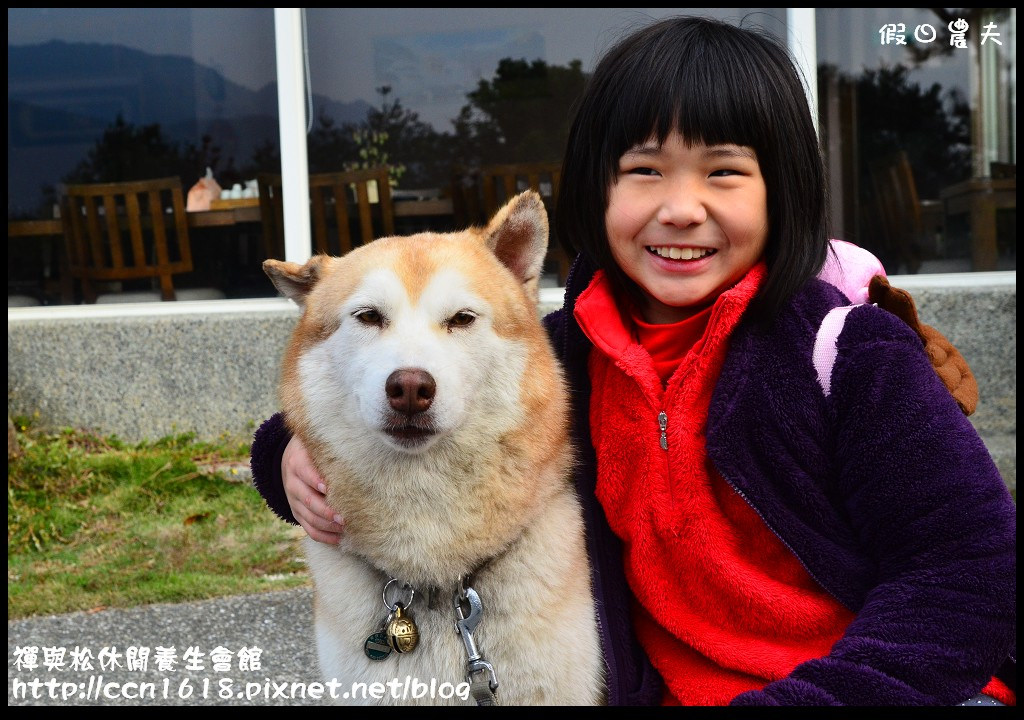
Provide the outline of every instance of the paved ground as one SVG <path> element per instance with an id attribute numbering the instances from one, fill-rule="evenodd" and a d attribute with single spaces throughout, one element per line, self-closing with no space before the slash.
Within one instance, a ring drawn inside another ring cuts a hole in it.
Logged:
<path id="1" fill-rule="evenodd" d="M 312 638 L 311 590 L 301 589 L 191 603 L 161 605 L 8 621 L 8 693 L 9 705 L 243 705 L 321 705 L 324 701 L 300 697 L 298 693 L 319 680 Z M 150 648 L 148 670 L 127 669 L 125 653 L 129 647 Z M 65 648 L 65 670 L 46 669 L 43 648 Z M 178 661 L 173 671 L 157 668 L 157 648 L 173 648 Z M 231 652 L 230 670 L 215 670 L 209 654 L 219 646 Z M 91 653 L 92 669 L 72 670 L 72 653 L 77 649 Z M 260 648 L 258 669 L 250 665 L 240 670 L 240 649 Z M 192 646 L 202 652 L 203 669 L 187 670 L 185 653 Z M 37 647 L 36 668 L 18 666 L 16 661 L 28 657 L 18 649 Z M 107 657 L 115 648 L 121 668 L 110 668 Z"/>

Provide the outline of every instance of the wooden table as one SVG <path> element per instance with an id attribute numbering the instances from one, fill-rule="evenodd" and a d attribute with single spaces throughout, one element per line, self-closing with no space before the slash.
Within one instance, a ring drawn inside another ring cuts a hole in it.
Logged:
<path id="1" fill-rule="evenodd" d="M 206 211 L 186 212 L 189 228 L 225 227 L 249 223 L 261 223 L 260 208 L 256 203 L 224 208 L 217 208 Z"/>
<path id="2" fill-rule="evenodd" d="M 220 206 L 207 211 L 186 212 L 189 229 L 216 228 L 225 228 L 248 225 L 258 225 L 261 221 L 259 204 L 255 198 L 220 202 Z M 453 206 L 451 198 L 433 198 L 422 200 L 395 200 L 394 213 L 397 218 L 440 218 L 453 216 Z M 62 220 L 54 219 L 13 220 L 8 222 L 8 238 L 54 238 L 63 235 Z M 62 248 L 58 248 L 56 254 L 60 258 L 56 276 L 65 302 L 70 302 L 71 288 L 69 275 L 66 268 L 66 259 Z"/>
<path id="3" fill-rule="evenodd" d="M 965 213 L 969 215 L 971 245 L 972 269 L 976 271 L 991 271 L 997 269 L 998 254 L 996 213 L 1001 209 L 1016 209 L 1016 178 L 997 179 L 985 178 L 974 178 L 946 188 L 940 192 L 948 227 L 948 217 Z"/>
<path id="4" fill-rule="evenodd" d="M 258 206 L 239 207 L 186 213 L 189 228 L 222 227 L 248 223 L 260 223 L 260 215 Z M 62 220 L 58 219 L 9 220 L 8 237 L 39 237 L 63 234 Z"/>
<path id="5" fill-rule="evenodd" d="M 257 223 L 261 221 L 258 203 L 250 202 L 208 210 L 187 213 L 189 228 L 223 227 L 249 223 Z M 454 212 L 451 198 L 436 198 L 427 200 L 402 200 L 394 202 L 394 212 L 396 217 L 425 217 L 450 216 Z M 24 237 L 58 235 L 64 234 L 60 219 L 9 220 L 8 237 Z"/>
<path id="6" fill-rule="evenodd" d="M 8 240 L 16 239 L 35 238 L 41 243 L 46 243 L 46 247 L 41 247 L 44 259 L 44 281 L 42 291 L 45 295 L 51 292 L 58 293 L 63 304 L 73 304 L 74 291 L 65 248 L 62 241 L 64 233 L 62 219 L 51 219 L 16 220 L 8 222 Z M 200 212 L 190 212 L 186 214 L 190 229 L 230 227 L 247 223 L 260 224 L 259 206 L 249 206 L 247 207 L 236 207 Z"/>
<path id="7" fill-rule="evenodd" d="M 37 220 L 21 220 L 9 221 L 9 238 L 14 237 L 25 237 L 58 235 L 63 235 L 63 229 L 61 219 L 39 219 Z"/>
<path id="8" fill-rule="evenodd" d="M 451 198 L 435 198 L 424 200 L 395 200 L 394 205 L 395 217 L 453 216 L 453 202 Z"/>
<path id="9" fill-rule="evenodd" d="M 248 223 L 257 223 L 261 221 L 258 203 L 228 207 L 214 208 L 208 211 L 188 212 L 189 226 L 194 228 L 209 227 L 220 227 Z M 425 217 L 448 216 L 453 215 L 453 206 L 451 198 L 438 198 L 426 200 L 400 200 L 394 202 L 394 213 L 396 217 Z"/>
<path id="10" fill-rule="evenodd" d="M 41 290 L 45 294 L 52 292 L 59 294 L 63 302 L 70 303 L 73 295 L 73 287 L 67 264 L 67 259 L 61 240 L 63 236 L 63 227 L 61 219 L 40 219 L 38 220 L 21 220 L 9 221 L 8 238 L 36 238 L 40 240 L 38 245 L 42 260 L 43 273 Z"/>

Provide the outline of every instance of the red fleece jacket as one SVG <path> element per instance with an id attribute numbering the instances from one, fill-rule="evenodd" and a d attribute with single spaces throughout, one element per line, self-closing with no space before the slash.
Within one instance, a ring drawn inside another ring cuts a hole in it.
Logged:
<path id="1" fill-rule="evenodd" d="M 786 676 L 802 661 L 826 655 L 854 615 L 815 583 L 798 560 L 711 465 L 704 448 L 708 407 L 728 346 L 728 338 L 764 277 L 764 267 L 759 265 L 715 302 L 705 330 L 663 388 L 650 354 L 634 340 L 635 331 L 618 310 L 604 275 L 600 272 L 575 305 L 575 316 L 595 347 L 589 359 L 592 388 L 590 424 L 598 461 L 597 495 L 615 532 L 624 540 L 626 576 L 638 601 L 634 614 L 639 640 L 666 682 L 666 702 L 693 705 L 724 705 L 740 693 Z M 658 418 L 664 412 L 664 439 Z"/>

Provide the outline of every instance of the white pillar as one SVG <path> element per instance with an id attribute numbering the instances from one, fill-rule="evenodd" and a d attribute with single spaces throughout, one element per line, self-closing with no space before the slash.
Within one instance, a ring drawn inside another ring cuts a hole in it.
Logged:
<path id="1" fill-rule="evenodd" d="M 283 211 L 285 235 L 285 260 L 302 263 L 312 256 L 309 212 L 309 201 L 306 120 L 306 80 L 304 70 L 304 41 L 302 29 L 302 8 L 274 8 L 281 162 L 284 193 Z"/>
<path id="2" fill-rule="evenodd" d="M 787 8 L 787 46 L 803 78 L 815 129 L 818 133 L 818 107 L 815 8 Z"/>

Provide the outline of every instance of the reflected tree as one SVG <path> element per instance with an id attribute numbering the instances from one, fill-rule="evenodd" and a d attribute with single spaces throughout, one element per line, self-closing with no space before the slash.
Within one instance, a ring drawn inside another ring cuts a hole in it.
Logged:
<path id="1" fill-rule="evenodd" d="M 308 164 L 310 173 L 335 172 L 341 170 L 345 163 L 355 158 L 357 152 L 351 125 L 338 126 L 332 117 L 322 112 L 317 116 L 313 129 L 309 134 L 307 140 Z"/>
<path id="2" fill-rule="evenodd" d="M 824 138 L 838 138 L 841 144 L 831 149 L 829 156 L 834 160 L 850 160 L 848 182 L 856 184 L 857 205 L 851 208 L 858 216 L 845 218 L 848 233 L 855 225 L 860 235 L 850 238 L 874 252 L 893 273 L 903 266 L 913 273 L 934 249 L 931 239 L 935 226 L 908 230 L 900 224 L 905 221 L 882 210 L 892 205 L 892 198 L 876 196 L 876 179 L 884 177 L 879 164 L 895 160 L 903 152 L 911 169 L 918 199 L 937 199 L 942 188 L 970 176 L 971 169 L 971 112 L 962 90 L 938 83 L 922 84 L 914 80 L 915 63 L 928 58 L 911 55 L 904 62 L 847 74 L 830 65 L 819 68 L 819 90 L 823 95 L 822 106 L 835 108 L 840 114 L 840 127 L 823 133 Z"/>
<path id="3" fill-rule="evenodd" d="M 199 143 L 169 141 L 158 123 L 138 126 L 127 122 L 120 115 L 106 129 L 87 154 L 71 171 L 61 178 L 63 184 L 84 183 L 117 182 L 172 176 L 179 176 L 186 191 L 204 174 L 207 167 L 211 168 L 219 184 L 224 188 L 254 177 L 261 172 L 280 172 L 281 163 L 278 144 L 270 139 L 256 145 L 251 158 L 240 167 L 236 167 L 234 157 L 225 158 L 220 148 L 207 133 L 201 137 Z M 57 199 L 58 191 L 55 186 L 49 185 L 43 188 L 45 206 L 50 207 Z"/>
<path id="4" fill-rule="evenodd" d="M 544 161 L 560 160 L 563 154 L 574 104 L 582 92 L 586 80 L 581 61 L 573 59 L 568 66 L 550 65 L 539 59 L 529 62 L 524 59 L 505 58 L 500 61 L 493 80 L 480 80 L 477 88 L 467 95 L 469 102 L 454 121 L 456 141 L 459 155 L 466 164 Z"/>
<path id="5" fill-rule="evenodd" d="M 376 88 L 381 104 L 370 109 L 362 122 L 337 125 L 331 117 L 320 114 L 308 140 L 310 172 L 324 172 L 386 164 L 392 168 L 391 176 L 394 185 L 400 180 L 404 187 L 438 187 L 448 183 L 453 152 L 451 134 L 436 131 L 430 124 L 422 121 L 418 113 L 404 106 L 399 98 L 392 99 L 390 85 Z"/>
<path id="6" fill-rule="evenodd" d="M 587 78 L 578 59 L 565 66 L 548 65 L 545 61 L 506 58 L 501 60 L 492 79 L 480 81 L 453 122 L 454 132 L 439 132 L 393 94 L 389 85 L 376 88 L 381 101 L 358 123 L 339 123 L 321 112 L 308 138 L 309 172 L 328 172 L 385 163 L 394 168 L 393 179 L 404 187 L 444 187 L 450 182 L 453 165 L 560 160 L 563 152 L 573 105 Z M 61 180 L 65 183 L 120 181 L 179 175 L 186 189 L 210 166 L 223 188 L 263 171 L 280 172 L 281 162 L 278 144 L 269 140 L 257 145 L 252 157 L 236 169 L 234 158 L 226 158 L 208 134 L 198 144 L 173 142 L 166 137 L 159 124 L 134 126 L 119 115 L 78 165 Z M 46 188 L 47 202 L 53 202 L 57 194 L 53 186 Z"/>
<path id="7" fill-rule="evenodd" d="M 898 65 L 893 67 L 868 70 L 855 81 L 857 92 L 858 151 L 861 167 L 866 169 L 868 161 L 902 150 L 906 152 L 914 171 L 919 196 L 937 198 L 942 187 L 969 176 L 971 159 L 970 109 L 963 95 L 955 88 L 947 90 L 937 83 L 925 88 L 909 80 L 909 68 Z"/>
<path id="8" fill-rule="evenodd" d="M 240 168 L 240 176 L 249 179 L 256 177 L 260 172 L 281 173 L 280 149 L 278 143 L 268 139 L 256 145 L 251 159 Z"/>
<path id="9" fill-rule="evenodd" d="M 66 183 L 88 183 L 138 180 L 179 175 L 188 188 L 209 166 L 217 173 L 229 173 L 233 171 L 231 160 L 222 165 L 221 151 L 209 135 L 202 136 L 199 146 L 191 143 L 180 144 L 165 139 L 159 124 L 137 126 L 126 122 L 120 114 L 103 133 L 83 160 L 63 178 Z"/>
<path id="10" fill-rule="evenodd" d="M 138 126 L 127 122 L 119 114 L 113 123 L 107 127 L 88 154 L 61 180 L 65 184 L 118 182 L 176 176 L 181 178 L 183 189 L 188 189 L 210 167 L 221 182 L 233 182 L 241 175 L 233 168 L 233 159 L 223 160 L 220 148 L 205 134 L 199 144 L 172 142 L 165 137 L 158 123 Z M 58 200 L 58 188 L 49 184 L 43 188 L 44 201 L 49 207 Z"/>
<path id="11" fill-rule="evenodd" d="M 389 85 L 376 88 L 380 103 L 370 109 L 361 123 L 338 123 L 326 113 L 319 113 L 308 138 L 309 171 L 315 173 L 386 163 L 393 168 L 392 179 L 407 188 L 448 186 L 454 164 L 468 166 L 489 163 L 560 160 L 564 149 L 573 105 L 583 89 L 586 76 L 578 59 L 563 67 L 536 60 L 502 58 L 492 80 L 483 80 L 466 96 L 468 101 L 453 122 L 454 132 L 439 132 L 394 96 Z M 253 168 L 279 170 L 281 161 L 275 144 L 267 143 L 245 167 L 253 175 Z"/>

